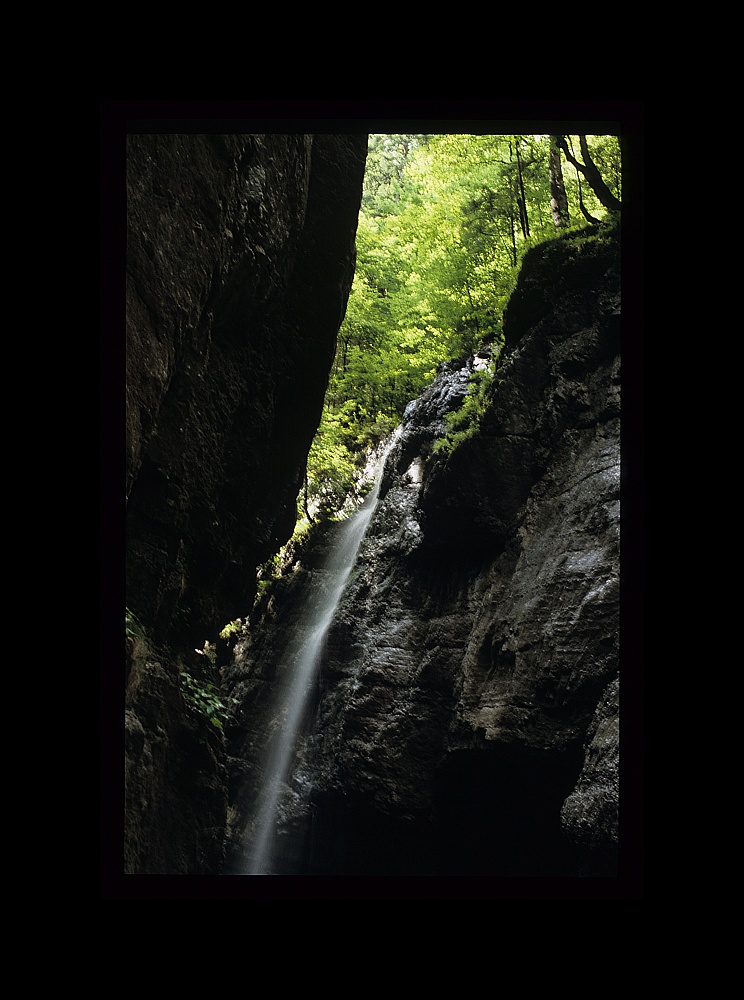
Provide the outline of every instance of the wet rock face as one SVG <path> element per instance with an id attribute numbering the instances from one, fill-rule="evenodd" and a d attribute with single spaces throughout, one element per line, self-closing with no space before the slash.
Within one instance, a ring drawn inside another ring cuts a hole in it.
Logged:
<path id="1" fill-rule="evenodd" d="M 619 416 L 620 301 L 617 245 L 614 240 L 585 241 L 581 238 L 577 250 L 571 241 L 558 240 L 528 254 L 504 320 L 506 346 L 494 381 L 492 405 L 487 409 L 480 434 L 461 445 L 447 463 L 432 464 L 424 486 L 421 505 L 432 554 L 440 549 L 443 558 L 470 551 L 477 557 L 478 548 L 498 554 L 514 535 L 525 503 L 535 485 L 550 467 L 562 468 L 558 458 L 574 439 L 582 448 L 588 427 L 600 427 Z M 581 282 L 581 266 L 586 270 Z"/>
<path id="2" fill-rule="evenodd" d="M 526 260 L 520 283 L 540 298 L 540 307 L 511 313 L 507 347 L 493 382 L 492 397 L 479 433 L 461 444 L 446 461 L 431 453 L 446 411 L 460 404 L 470 370 L 464 364 L 450 366 L 410 409 L 385 471 L 383 496 L 362 547 L 356 570 L 328 637 L 315 732 L 302 746 L 294 793 L 305 795 L 308 838 L 304 863 L 311 871 L 335 874 L 614 875 L 618 832 L 618 721 L 620 522 L 620 303 L 617 243 L 584 247 L 587 281 L 582 285 L 576 247 L 566 244 L 572 278 L 564 287 L 559 280 L 561 251 L 549 247 L 550 268 L 539 250 Z"/>
<path id="3" fill-rule="evenodd" d="M 353 274 L 355 236 L 366 154 L 366 136 L 254 135 L 167 135 L 129 135 L 127 151 L 127 463 L 126 595 L 128 608 L 146 629 L 151 651 L 127 672 L 125 863 L 126 874 L 216 874 L 222 865 L 228 798 L 224 745 L 185 702 L 171 653 L 154 650 L 185 649 L 186 667 L 197 672 L 204 660 L 193 652 L 230 621 L 247 613 L 255 593 L 255 567 L 278 549 L 294 530 L 296 498 L 310 444 L 319 421 L 329 372 Z M 205 665 L 206 680 L 220 681 Z"/>
<path id="4" fill-rule="evenodd" d="M 127 592 L 130 608 L 161 635 L 189 630 L 198 641 L 245 612 L 253 596 L 256 566 L 287 540 L 294 526 L 296 498 L 308 449 L 318 423 L 339 326 L 343 316 L 354 269 L 354 243 L 366 152 L 365 136 L 298 135 L 132 135 L 127 148 L 128 233 L 127 254 Z"/>
<path id="5" fill-rule="evenodd" d="M 224 855 L 223 833 L 227 808 L 227 781 L 223 747 L 202 718 L 185 708 L 179 689 L 178 672 L 166 662 L 152 663 L 134 672 L 128 692 L 125 720 L 125 786 L 124 873 L 130 875 L 212 875 L 219 871 Z"/>

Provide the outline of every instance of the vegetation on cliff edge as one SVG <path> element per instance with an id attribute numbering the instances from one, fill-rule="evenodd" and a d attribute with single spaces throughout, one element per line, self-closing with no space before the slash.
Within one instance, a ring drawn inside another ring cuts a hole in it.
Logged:
<path id="1" fill-rule="evenodd" d="M 406 405 L 431 382 L 441 362 L 468 356 L 487 344 L 495 361 L 504 342 L 503 317 L 525 253 L 539 244 L 609 218 L 619 210 L 621 194 L 620 144 L 617 136 L 477 135 L 399 135 L 371 135 L 357 238 L 357 267 L 346 315 L 340 331 L 322 421 L 310 452 L 305 484 L 300 497 L 299 523 L 323 510 L 334 514 L 353 490 L 368 451 L 399 423 Z M 452 417 L 452 437 L 467 433 L 477 409 L 485 404 L 488 375 L 479 375 L 460 415 Z"/>
<path id="2" fill-rule="evenodd" d="M 551 262 L 550 243 L 560 242 L 560 265 L 593 254 L 618 223 L 621 192 L 620 146 L 617 136 L 469 135 L 371 135 L 357 238 L 357 267 L 345 317 L 341 327 L 321 424 L 309 454 L 304 485 L 299 497 L 297 527 L 291 543 L 259 569 L 258 607 L 266 607 L 278 580 L 301 562 L 303 551 L 326 520 L 337 516 L 351 496 L 365 491 L 360 472 L 371 450 L 399 424 L 407 404 L 432 381 L 440 364 L 485 350 L 490 362 L 475 373 L 461 407 L 446 417 L 447 431 L 434 450 L 446 459 L 459 444 L 475 435 L 498 382 L 499 355 L 504 344 L 504 321 L 525 255 L 541 246 L 545 262 Z"/>

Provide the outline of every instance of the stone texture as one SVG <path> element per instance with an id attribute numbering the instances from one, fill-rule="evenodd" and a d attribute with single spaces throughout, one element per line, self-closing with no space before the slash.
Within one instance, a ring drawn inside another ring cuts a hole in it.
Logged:
<path id="1" fill-rule="evenodd" d="M 590 232 L 528 253 L 505 325 L 506 343 L 481 429 L 444 460 L 432 451 L 446 412 L 460 404 L 473 360 L 444 367 L 436 382 L 411 406 L 386 468 L 382 498 L 328 640 L 313 734 L 302 742 L 284 816 L 284 837 L 305 842 L 298 863 L 312 873 L 367 875 L 614 875 L 617 851 L 620 516 L 620 299 L 618 242 L 590 239 Z M 262 709 L 256 685 L 275 655 L 271 640 L 293 613 L 281 599 L 225 672 L 228 689 L 254 692 L 251 727 Z M 232 735 L 229 766 L 232 774 L 256 774 L 258 743 Z M 245 800 L 232 796 L 228 858 L 245 820 Z M 300 563 L 294 576 L 313 577 Z"/>
<path id="2" fill-rule="evenodd" d="M 220 681 L 209 662 L 194 652 L 230 621 L 245 614 L 254 597 L 256 567 L 286 541 L 294 527 L 297 496 L 310 444 L 319 422 L 325 390 L 354 269 L 354 244 L 366 153 L 366 135 L 226 135 L 156 134 L 129 136 L 127 146 L 126 598 L 128 607 L 148 632 L 148 653 L 130 658 L 126 695 L 126 797 L 124 867 L 127 874 L 215 874 L 222 865 L 227 802 L 224 743 L 206 732 L 179 692 L 178 670 L 203 671 L 205 681 Z"/>
<path id="3" fill-rule="evenodd" d="M 127 263 L 127 594 L 131 609 L 161 636 L 187 633 L 198 641 L 245 612 L 254 595 L 256 566 L 286 542 L 295 524 L 295 504 L 309 446 L 318 424 L 339 325 L 343 317 L 354 268 L 354 241 L 365 159 L 365 137 L 290 135 L 131 135 L 127 152 L 128 226 Z"/>
<path id="4" fill-rule="evenodd" d="M 221 740 L 195 712 L 188 710 L 180 693 L 177 669 L 166 661 L 149 660 L 132 671 L 128 688 L 125 722 L 125 793 L 124 872 L 129 875 L 213 875 L 219 871 L 224 859 L 224 832 L 227 807 L 227 782 L 224 748 Z"/>

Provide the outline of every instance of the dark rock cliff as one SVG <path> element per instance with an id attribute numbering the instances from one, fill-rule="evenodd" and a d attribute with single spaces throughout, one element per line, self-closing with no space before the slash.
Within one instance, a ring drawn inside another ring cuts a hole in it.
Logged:
<path id="1" fill-rule="evenodd" d="M 620 485 L 620 305 L 619 236 L 586 232 L 528 253 L 504 323 L 506 341 L 479 431 L 445 458 L 432 448 L 444 430 L 444 414 L 461 404 L 473 361 L 445 366 L 436 381 L 409 409 L 385 470 L 381 500 L 363 545 L 355 572 L 328 638 L 312 735 L 301 742 L 296 773 L 284 796 L 280 842 L 303 844 L 289 871 L 339 875 L 615 876 L 617 869 L 619 786 Z M 264 619 L 237 647 L 225 684 L 243 702 L 231 729 L 229 767 L 231 782 L 228 870 L 239 870 L 242 838 L 259 765 L 261 707 L 286 628 L 296 613 L 294 600 L 321 563 L 311 548 L 302 556 Z"/>
<path id="2" fill-rule="evenodd" d="M 364 137 L 289 135 L 130 136 L 127 154 L 128 226 L 127 255 L 127 593 L 132 611 L 162 635 L 187 628 L 196 641 L 244 612 L 255 591 L 255 567 L 287 540 L 295 525 L 295 502 L 309 446 L 318 424 L 330 366 L 354 270 L 354 240 L 365 160 Z"/>
<path id="3" fill-rule="evenodd" d="M 127 676 L 125 871 L 134 874 L 211 874 L 219 868 L 225 820 L 226 794 L 222 743 L 205 731 L 180 695 L 174 650 L 192 652 L 250 607 L 255 591 L 255 568 L 290 537 L 308 450 L 319 421 L 328 375 L 354 271 L 354 243 L 366 155 L 366 135 L 219 135 L 129 135 L 126 153 L 127 217 L 126 300 L 127 342 L 126 401 L 126 581 L 127 605 L 148 638 L 129 637 Z"/>

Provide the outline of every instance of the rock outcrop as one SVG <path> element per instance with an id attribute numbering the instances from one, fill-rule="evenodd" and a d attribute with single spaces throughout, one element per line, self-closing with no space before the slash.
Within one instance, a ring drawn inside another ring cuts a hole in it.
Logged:
<path id="1" fill-rule="evenodd" d="M 226 623 L 245 613 L 255 590 L 255 567 L 285 543 L 295 526 L 295 503 L 309 447 L 318 424 L 333 354 L 354 271 L 354 243 L 366 153 L 365 136 L 299 135 L 137 135 L 129 137 L 127 156 L 128 224 L 127 261 L 127 593 L 130 609 L 160 636 L 189 633 L 196 641 L 209 636 L 217 623 Z"/>
<path id="2" fill-rule="evenodd" d="M 444 367 L 434 384 L 410 406 L 384 473 L 382 496 L 327 642 L 313 733 L 300 744 L 297 768 L 283 804 L 284 843 L 303 841 L 300 859 L 286 862 L 287 870 L 336 875 L 614 876 L 617 870 L 619 781 L 620 485 L 620 294 L 618 233 L 588 231 L 529 252 L 505 320 L 505 341 L 479 428 L 450 453 L 433 449 L 445 431 L 445 413 L 461 405 L 474 359 Z M 245 699 L 230 737 L 231 810 L 229 863 L 238 871 L 240 839 L 258 765 L 256 730 L 263 697 L 260 682 L 280 653 L 273 641 L 295 613 L 278 592 L 273 612 L 237 648 L 225 684 Z M 293 596 L 312 575 L 317 558 L 310 550 L 286 585 Z"/>
<path id="3" fill-rule="evenodd" d="M 356 229 L 366 154 L 366 135 L 135 134 L 127 140 L 126 600 L 143 642 L 130 636 L 127 663 L 125 869 L 128 874 L 214 874 L 220 866 L 227 802 L 224 750 L 179 692 L 179 670 L 201 671 L 204 684 L 217 679 L 206 657 L 196 662 L 194 651 L 250 607 L 255 591 L 256 568 L 291 536 L 308 450 L 319 422 L 328 377 L 354 271 Z"/>

